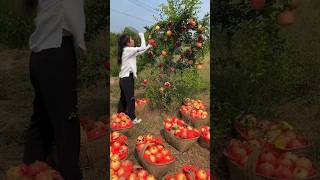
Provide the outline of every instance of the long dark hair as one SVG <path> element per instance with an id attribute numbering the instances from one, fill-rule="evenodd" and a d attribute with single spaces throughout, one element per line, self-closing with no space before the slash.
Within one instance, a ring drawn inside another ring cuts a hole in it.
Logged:
<path id="1" fill-rule="evenodd" d="M 126 34 L 123 34 L 119 37 L 118 42 L 118 54 L 117 58 L 119 66 L 122 62 L 122 60 L 123 48 L 126 47 L 128 42 L 129 42 L 130 38 L 130 36 Z"/>

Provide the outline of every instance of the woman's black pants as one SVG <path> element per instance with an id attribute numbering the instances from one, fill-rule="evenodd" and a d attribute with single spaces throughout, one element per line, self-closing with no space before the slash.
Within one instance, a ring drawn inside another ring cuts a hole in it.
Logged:
<path id="1" fill-rule="evenodd" d="M 76 89 L 77 75 L 77 64 L 72 37 L 64 37 L 61 47 L 43 50 L 39 52 L 32 52 L 30 59 L 30 70 L 31 82 L 34 88 L 35 96 L 33 106 L 34 110 L 31 118 L 31 122 L 26 134 L 26 142 L 23 161 L 27 164 L 31 164 L 37 160 L 42 161 L 46 161 L 48 156 L 51 152 L 53 143 L 55 144 L 57 153 L 57 170 L 61 173 L 65 180 L 76 180 L 80 179 L 79 157 L 80 147 L 80 123 L 77 114 L 77 93 Z"/>
<path id="2" fill-rule="evenodd" d="M 133 73 L 130 73 L 129 77 L 120 78 L 119 83 L 121 93 L 120 95 L 120 99 L 118 105 L 118 113 L 123 112 L 127 114 L 130 118 L 130 119 L 134 120 L 136 118 L 135 113 L 135 106 L 134 87 L 134 80 Z"/>

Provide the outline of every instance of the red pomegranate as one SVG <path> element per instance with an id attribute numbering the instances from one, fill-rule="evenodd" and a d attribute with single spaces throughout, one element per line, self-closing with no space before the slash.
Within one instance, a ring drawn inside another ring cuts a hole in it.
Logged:
<path id="1" fill-rule="evenodd" d="M 290 4 L 289 5 L 290 9 L 293 9 L 291 10 L 296 9 L 298 8 L 300 4 L 300 0 L 291 0 Z"/>
<path id="2" fill-rule="evenodd" d="M 294 24 L 295 20 L 295 17 L 293 13 L 291 12 L 293 11 L 287 10 L 284 11 L 279 14 L 278 13 L 277 20 L 278 24 L 282 26 L 288 26 Z"/>
<path id="3" fill-rule="evenodd" d="M 265 0 L 251 0 L 251 5 L 252 9 L 257 10 L 262 10 L 264 8 L 265 4 Z"/>

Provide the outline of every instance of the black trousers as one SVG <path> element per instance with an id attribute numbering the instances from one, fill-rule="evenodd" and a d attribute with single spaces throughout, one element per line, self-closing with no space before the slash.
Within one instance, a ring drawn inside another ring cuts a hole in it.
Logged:
<path id="1" fill-rule="evenodd" d="M 76 116 L 77 112 L 77 98 L 76 83 L 77 81 L 76 58 L 74 50 L 72 37 L 64 37 L 61 48 L 47 49 L 36 53 L 32 52 L 30 59 L 30 70 L 31 82 L 34 88 L 35 95 L 34 104 L 34 111 L 31 118 L 31 122 L 26 134 L 26 142 L 23 161 L 27 164 L 30 164 L 37 160 L 46 161 L 49 154 L 52 149 L 52 144 L 55 143 L 57 154 L 57 170 L 61 173 L 65 180 L 76 180 L 80 179 L 79 157 L 80 147 L 80 125 L 79 118 Z"/>
<path id="2" fill-rule="evenodd" d="M 135 113 L 135 106 L 134 87 L 134 81 L 133 72 L 132 74 L 131 72 L 129 77 L 120 78 L 119 82 L 120 90 L 121 90 L 120 99 L 118 105 L 118 113 L 122 112 L 127 114 L 132 120 L 136 118 Z"/>

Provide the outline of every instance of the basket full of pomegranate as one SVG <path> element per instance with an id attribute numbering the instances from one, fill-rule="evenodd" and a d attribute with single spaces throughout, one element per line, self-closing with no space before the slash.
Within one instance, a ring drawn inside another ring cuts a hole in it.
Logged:
<path id="1" fill-rule="evenodd" d="M 107 131 L 107 124 L 103 121 L 99 120 L 97 121 L 88 117 L 80 117 L 80 125 L 81 142 L 80 147 L 81 145 L 80 152 L 80 164 L 81 168 L 87 168 L 91 167 L 92 168 L 94 163 L 97 159 L 98 160 L 106 157 L 107 147 L 105 146 L 107 139 L 105 138 Z"/>
<path id="2" fill-rule="evenodd" d="M 257 139 L 263 137 L 264 133 L 266 132 L 268 128 L 271 123 L 270 121 L 258 119 L 256 116 L 256 115 L 250 113 L 248 114 L 242 114 L 237 117 L 234 125 L 236 130 L 240 135 L 242 139 L 248 140 Z"/>
<path id="3" fill-rule="evenodd" d="M 201 135 L 199 139 L 199 144 L 203 147 L 209 149 L 210 149 L 210 127 L 208 126 L 203 126 L 199 127 L 199 129 L 201 133 Z"/>
<path id="4" fill-rule="evenodd" d="M 316 179 L 317 176 L 315 168 L 311 160 L 303 156 L 299 156 L 291 152 L 284 152 L 286 153 L 280 152 L 270 151 L 266 151 L 261 153 L 255 165 L 256 179 L 268 179 L 272 180 L 293 179 L 305 180 L 310 179 Z"/>
<path id="5" fill-rule="evenodd" d="M 278 149 L 284 151 L 296 151 L 300 150 L 305 149 L 311 146 L 310 142 L 307 139 L 305 135 L 299 132 L 291 125 L 288 122 L 284 121 L 280 121 L 269 126 L 269 128 L 266 134 L 267 138 L 268 138 L 270 143 L 272 144 L 275 149 Z"/>
<path id="6" fill-rule="evenodd" d="M 110 158 L 114 155 L 120 156 L 119 157 L 120 160 L 124 160 L 128 157 L 129 153 L 129 149 L 127 144 L 126 142 L 128 138 L 127 136 L 123 135 L 119 132 L 115 131 L 115 132 L 110 133 Z"/>
<path id="7" fill-rule="evenodd" d="M 150 133 L 146 133 L 146 134 L 142 136 L 138 136 L 138 138 L 136 140 L 136 149 L 138 150 L 142 149 L 143 146 L 148 143 L 154 143 L 152 144 L 162 145 L 164 144 L 163 140 L 159 137 L 157 137 L 153 135 Z"/>
<path id="8" fill-rule="evenodd" d="M 203 104 L 201 100 L 197 99 L 196 100 L 188 98 L 187 97 L 184 101 L 183 105 L 180 107 L 180 111 L 179 109 L 182 119 L 183 119 L 188 123 L 192 124 L 194 127 L 198 127 L 203 125 L 207 125 L 209 121 L 208 114 L 208 113 L 205 109 L 205 105 Z"/>
<path id="9" fill-rule="evenodd" d="M 196 143 L 199 138 L 201 134 L 202 133 L 198 130 L 192 127 L 186 123 L 182 120 L 175 117 L 169 117 L 165 119 L 164 124 L 163 135 L 165 139 L 168 143 L 179 151 L 181 152 L 185 152 L 186 151 Z"/>
<path id="10" fill-rule="evenodd" d="M 91 141 L 105 136 L 107 131 L 107 124 L 106 124 L 102 121 L 96 121 L 87 117 L 80 117 L 80 124 L 82 128 L 86 134 L 87 140 Z"/>
<path id="11" fill-rule="evenodd" d="M 301 155 L 300 156 L 291 152 L 285 152 L 275 149 L 269 144 L 265 144 L 266 142 L 254 140 L 243 142 L 234 139 L 230 141 L 230 142 L 225 152 L 224 152 L 227 158 L 228 163 L 228 167 L 231 175 L 231 179 L 236 180 L 248 179 L 249 178 L 255 180 L 283 180 L 300 179 L 298 180 L 316 179 L 317 175 L 314 165 L 311 160 Z M 254 147 L 253 145 L 257 145 Z"/>
<path id="12" fill-rule="evenodd" d="M 63 180 L 63 177 L 55 170 L 48 166 L 45 162 L 37 161 L 30 165 L 22 164 L 11 168 L 7 171 L 6 176 L 6 180 L 36 180 L 40 179 L 51 180 Z"/>
<path id="13" fill-rule="evenodd" d="M 306 137 L 301 133 L 296 130 L 292 125 L 285 121 L 272 122 L 265 120 L 260 120 L 252 114 L 247 114 L 238 119 L 235 124 L 235 128 L 243 139 L 248 140 L 258 139 L 263 138 L 267 139 L 268 143 L 272 144 L 274 148 L 284 151 L 288 151 L 305 149 L 311 146 Z"/>
<path id="14" fill-rule="evenodd" d="M 130 160 L 126 160 L 122 162 L 118 159 L 116 158 L 114 158 L 110 160 L 110 178 L 111 180 L 128 179 L 137 179 L 148 180 L 156 180 L 155 176 L 151 175 L 148 171 L 137 165 L 133 165 L 135 164 L 131 161 Z"/>
<path id="15" fill-rule="evenodd" d="M 165 180 L 179 180 L 183 179 L 188 180 L 210 180 L 210 170 L 208 169 L 203 169 L 194 167 L 196 166 L 190 165 L 184 165 L 179 172 L 176 173 L 172 175 L 168 175 L 163 178 Z"/>
<path id="16" fill-rule="evenodd" d="M 230 172 L 231 178 L 232 180 L 235 179 L 243 180 L 245 179 L 245 175 L 244 168 L 247 161 L 253 151 L 252 147 L 247 143 L 236 139 L 232 139 L 227 146 L 227 147 L 223 153 L 225 156 L 227 160 L 227 164 Z"/>
<path id="17" fill-rule="evenodd" d="M 174 165 L 175 159 L 171 153 L 169 149 L 168 149 L 163 145 L 163 141 L 160 138 L 152 136 L 153 135 L 149 134 L 147 135 L 138 137 L 136 143 L 136 155 L 138 160 L 142 165 L 144 167 L 152 174 L 156 177 L 161 177 L 169 171 L 172 167 Z"/>
<path id="18" fill-rule="evenodd" d="M 148 104 L 148 100 L 144 98 L 140 98 L 142 99 L 136 99 L 135 102 L 135 110 L 137 115 L 141 114 L 145 109 L 146 105 Z"/>
<path id="19" fill-rule="evenodd" d="M 133 127 L 133 123 L 129 116 L 124 113 L 115 113 L 117 114 L 113 114 L 111 118 L 111 127 L 112 131 L 118 131 L 122 133 L 126 133 L 127 132 Z"/>

